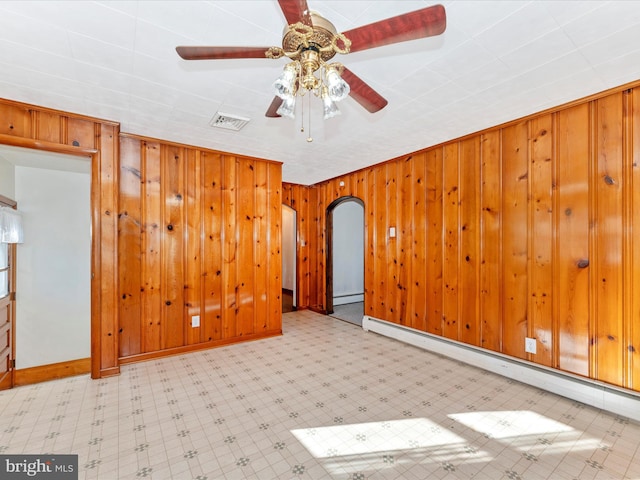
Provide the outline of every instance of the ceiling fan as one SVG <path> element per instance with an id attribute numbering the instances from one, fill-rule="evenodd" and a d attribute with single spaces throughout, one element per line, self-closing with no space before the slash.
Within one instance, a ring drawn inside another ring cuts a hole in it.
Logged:
<path id="1" fill-rule="evenodd" d="M 435 5 L 352 29 L 339 34 L 333 24 L 315 12 L 309 10 L 306 0 L 277 0 L 288 24 L 284 29 L 282 47 L 206 46 L 177 46 L 176 50 L 180 57 L 186 60 L 265 58 L 275 59 L 285 57 L 291 60 L 274 84 L 276 96 L 267 110 L 266 117 L 293 116 L 296 95 L 301 96 L 308 92 L 312 92 L 324 101 L 325 120 L 339 113 L 334 103 L 349 95 L 372 114 L 385 107 L 388 102 L 365 82 L 340 63 L 328 63 L 337 53 L 345 54 L 396 43 L 438 35 L 444 32 L 446 25 L 446 15 L 443 5 Z"/>

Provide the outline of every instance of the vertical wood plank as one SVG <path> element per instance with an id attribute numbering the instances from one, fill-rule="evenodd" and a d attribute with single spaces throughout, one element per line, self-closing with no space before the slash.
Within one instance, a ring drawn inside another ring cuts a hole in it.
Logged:
<path id="1" fill-rule="evenodd" d="M 443 272 L 444 238 L 443 228 L 444 206 L 444 187 L 443 183 L 444 165 L 443 148 L 437 148 L 426 152 L 426 182 L 427 204 L 427 250 L 426 289 L 427 311 L 426 328 L 427 332 L 438 335 L 443 335 Z"/>
<path id="2" fill-rule="evenodd" d="M 281 165 L 270 163 L 268 170 L 268 178 L 269 214 L 268 225 L 270 226 L 268 247 L 269 257 L 269 268 L 268 272 L 270 297 L 269 295 L 268 308 L 269 315 L 267 329 L 272 332 L 282 330 L 282 302 L 281 298 L 282 286 L 282 263 L 281 248 L 282 240 L 281 235 L 282 227 L 282 199 L 281 186 L 282 180 Z"/>
<path id="3" fill-rule="evenodd" d="M 295 186 L 291 196 L 290 203 L 285 203 L 296 211 L 297 247 L 297 281 L 298 293 L 297 300 L 299 308 L 305 307 L 306 308 L 311 305 L 310 294 L 311 267 L 310 256 L 311 251 L 308 238 L 309 234 L 308 229 L 310 225 L 315 225 L 314 219 L 309 217 L 310 213 L 308 203 L 309 188 L 305 186 Z"/>
<path id="4" fill-rule="evenodd" d="M 502 348 L 502 324 L 503 320 L 502 309 L 502 247 L 501 243 L 502 189 L 501 179 L 502 175 L 501 136 L 499 130 L 482 134 L 481 145 L 481 238 L 480 295 L 481 346 L 490 350 L 500 352 Z"/>
<path id="5" fill-rule="evenodd" d="M 184 246 L 183 241 L 185 233 L 184 212 L 184 151 L 181 147 L 169 146 L 161 146 L 161 183 L 163 228 L 161 253 L 161 289 L 163 305 L 162 312 L 161 347 L 165 349 L 184 345 L 185 331 L 186 327 L 184 319 Z"/>
<path id="6" fill-rule="evenodd" d="M 411 298 L 413 290 L 411 286 L 413 241 L 415 228 L 415 224 L 411 219 L 413 214 L 414 192 L 412 172 L 413 157 L 409 156 L 396 162 L 398 192 L 397 217 L 397 232 L 398 237 L 397 248 L 397 291 L 398 299 L 396 303 L 398 310 L 398 318 L 400 323 L 411 327 L 413 323 L 413 316 L 411 308 Z"/>
<path id="7" fill-rule="evenodd" d="M 589 372 L 590 333 L 589 282 L 590 271 L 589 238 L 590 211 L 589 207 L 590 147 L 590 112 L 588 104 L 583 104 L 556 113 L 556 144 L 557 210 L 555 218 L 556 228 L 556 257 L 554 294 L 556 307 L 558 367 L 566 371 L 587 376 Z"/>
<path id="8" fill-rule="evenodd" d="M 293 208 L 291 204 L 292 199 L 291 201 L 292 193 L 293 189 L 297 187 L 298 186 L 290 183 L 284 182 L 283 181 L 282 190 L 282 203 Z"/>
<path id="9" fill-rule="evenodd" d="M 91 121 L 72 117 L 67 119 L 67 138 L 65 144 L 90 149 L 96 148 L 96 140 L 94 134 L 94 123 Z"/>
<path id="10" fill-rule="evenodd" d="M 627 348 L 629 379 L 627 387 L 640 392 L 640 295 L 635 294 L 640 290 L 640 91 L 636 87 L 628 94 L 632 97 L 627 101 L 631 110 L 627 116 L 627 153 L 628 159 L 631 163 L 630 176 L 630 187 L 631 191 L 628 195 L 630 202 L 631 216 L 630 220 L 631 224 L 626 230 L 631 237 L 631 258 L 628 266 L 631 271 L 631 285 L 628 286 L 631 293 L 628 298 L 631 303 L 631 315 L 628 320 L 630 329 Z"/>
<path id="11" fill-rule="evenodd" d="M 557 362 L 554 355 L 554 343 L 555 331 L 553 311 L 553 277 L 554 197 L 553 126 L 553 118 L 551 114 L 535 118 L 530 121 L 530 189 L 531 193 L 530 212 L 531 220 L 530 247 L 530 308 L 529 335 L 537 341 L 535 361 L 546 366 L 555 366 Z"/>
<path id="12" fill-rule="evenodd" d="M 239 158 L 237 162 L 237 193 L 236 197 L 237 207 L 237 231 L 236 238 L 237 244 L 236 277 L 237 291 L 236 298 L 237 303 L 236 332 L 238 336 L 247 335 L 254 333 L 254 285 L 255 265 L 254 248 L 255 244 L 254 231 L 254 221 L 255 201 L 254 194 L 255 172 L 254 162 L 249 159 Z"/>
<path id="13" fill-rule="evenodd" d="M 61 123 L 62 119 L 60 115 L 52 112 L 38 111 L 36 114 L 36 139 L 54 143 L 62 143 L 61 130 Z"/>
<path id="14" fill-rule="evenodd" d="M 367 195 L 367 184 L 366 180 L 367 170 L 360 170 L 354 173 L 356 180 L 356 184 L 355 189 L 353 194 L 365 203 L 365 211 L 367 210 L 367 206 L 365 202 Z"/>
<path id="15" fill-rule="evenodd" d="M 443 222 L 442 227 L 444 234 L 442 278 L 443 278 L 443 336 L 457 341 L 459 337 L 458 285 L 459 279 L 459 160 L 459 146 L 457 142 L 444 146 L 443 163 Z"/>
<path id="16" fill-rule="evenodd" d="M 479 323 L 479 268 L 480 258 L 479 235 L 480 231 L 479 218 L 480 164 L 480 144 L 478 135 L 460 142 L 460 151 L 459 218 L 459 243 L 460 247 L 459 256 L 459 340 L 472 345 L 479 346 L 481 329 Z"/>
<path id="17" fill-rule="evenodd" d="M 376 228 L 377 222 L 377 210 L 379 206 L 376 201 L 376 186 L 375 182 L 376 174 L 376 170 L 372 168 L 366 170 L 365 182 L 371 187 L 367 189 L 365 203 L 365 219 L 366 231 L 365 236 L 366 240 L 365 247 L 365 272 L 364 277 L 365 281 L 364 304 L 366 315 L 375 316 L 377 299 L 379 286 L 375 283 L 375 272 L 377 271 L 376 254 L 376 249 L 378 238 L 378 233 Z"/>
<path id="18" fill-rule="evenodd" d="M 322 185 L 318 189 L 317 203 L 318 207 L 316 213 L 318 219 L 317 228 L 314 235 L 317 240 L 318 250 L 315 258 L 316 262 L 315 270 L 318 276 L 318 280 L 315 285 L 315 290 L 316 294 L 314 304 L 317 311 L 325 311 L 325 305 L 327 292 L 326 285 L 326 247 L 327 243 L 326 226 L 326 214 L 327 208 L 331 201 L 331 197 L 328 193 L 326 185 Z"/>
<path id="19" fill-rule="evenodd" d="M 120 142 L 119 208 L 118 219 L 118 249 L 120 253 L 118 257 L 119 286 L 119 356 L 123 357 L 136 354 L 141 352 L 141 220 L 141 188 L 140 143 L 137 139 L 123 138 Z"/>
<path id="20" fill-rule="evenodd" d="M 254 254 L 254 279 L 253 306 L 254 310 L 253 327 L 256 332 L 265 332 L 269 324 L 267 320 L 269 312 L 269 295 L 273 296 L 269 289 L 269 252 L 267 247 L 271 231 L 269 222 L 270 214 L 269 203 L 270 199 L 269 192 L 269 165 L 264 162 L 255 162 L 254 166 L 255 184 L 254 194 L 255 216 L 253 227 L 253 241 L 255 245 Z"/>
<path id="21" fill-rule="evenodd" d="M 117 216 L 118 194 L 118 128 L 112 125 L 102 124 L 96 124 L 95 134 L 100 140 L 100 152 L 97 166 L 94 161 L 92 166 L 99 170 L 100 188 L 99 192 L 100 224 L 99 254 L 100 262 L 100 273 L 98 277 L 101 291 L 100 298 L 100 359 L 92 358 L 92 362 L 99 362 L 101 370 L 112 374 L 119 370 L 118 351 L 118 306 L 117 297 L 118 291 L 117 284 L 118 246 L 117 242 L 118 228 Z M 92 332 L 92 338 L 97 337 Z"/>
<path id="22" fill-rule="evenodd" d="M 503 258 L 503 268 L 502 277 L 504 282 L 503 295 L 503 353 L 521 358 L 526 358 L 524 346 L 527 333 L 528 309 L 528 249 L 528 161 L 528 126 L 525 121 L 503 129 L 502 155 L 503 159 L 503 228 L 502 232 Z"/>
<path id="23" fill-rule="evenodd" d="M 624 371 L 623 376 L 623 386 L 629 388 L 633 386 L 633 323 L 634 318 L 633 305 L 633 298 L 637 296 L 634 286 L 634 273 L 632 269 L 634 248 L 633 227 L 633 166 L 633 90 L 627 90 L 622 93 L 622 123 L 621 127 L 622 139 L 621 145 L 622 163 L 621 169 L 622 177 L 621 185 L 622 189 L 622 298 L 622 342 Z"/>
<path id="24" fill-rule="evenodd" d="M 202 156 L 203 182 L 204 186 L 203 195 L 204 199 L 203 220 L 204 240 L 203 249 L 203 315 L 201 319 L 205 341 L 213 341 L 222 339 L 222 321 L 223 299 L 222 272 L 222 236 L 223 214 L 222 189 L 222 164 L 221 155 L 203 151 Z"/>
<path id="25" fill-rule="evenodd" d="M 236 157 L 229 155 L 222 155 L 223 166 L 222 185 L 222 284 L 223 288 L 222 333 L 223 338 L 234 338 L 237 334 L 237 312 L 238 314 L 236 269 L 237 253 L 237 208 L 236 204 L 237 172 L 237 166 Z"/>
<path id="26" fill-rule="evenodd" d="M 143 199 L 142 210 L 143 226 L 141 242 L 142 246 L 142 286 L 143 290 L 142 301 L 142 349 L 144 353 L 161 349 L 161 335 L 160 331 L 162 323 L 161 290 L 161 258 L 162 226 L 160 187 L 161 168 L 160 149 L 159 143 L 153 142 L 143 142 L 142 174 L 143 184 Z"/>
<path id="27" fill-rule="evenodd" d="M 401 231 L 401 227 L 398 216 L 398 205 L 402 203 L 398 201 L 398 162 L 394 162 L 386 163 L 385 174 L 385 202 L 387 210 L 386 236 L 388 239 L 388 244 L 389 252 L 387 256 L 387 263 L 386 268 L 389 276 L 389 280 L 386 285 L 385 303 L 387 304 L 389 317 L 396 323 L 402 323 L 400 316 L 400 300 L 401 296 L 398 288 L 399 282 L 399 271 L 398 256 L 401 246 L 402 238 L 397 237 Z M 389 227 L 394 227 L 396 230 L 396 237 L 392 238 L 389 232 Z"/>
<path id="28" fill-rule="evenodd" d="M 374 201 L 375 215 L 375 246 L 374 250 L 375 254 L 375 268 L 373 274 L 375 295 L 373 316 L 384 319 L 393 318 L 388 312 L 390 307 L 387 304 L 387 278 L 393 278 L 387 273 L 388 257 L 388 243 L 387 228 L 388 224 L 389 226 L 386 187 L 387 183 L 386 166 L 378 166 L 373 169 L 374 185 L 378 186 Z"/>
<path id="29" fill-rule="evenodd" d="M 184 249 L 184 311 L 183 315 L 186 333 L 185 344 L 190 345 L 197 344 L 203 342 L 202 309 L 202 247 L 201 243 L 203 222 L 202 221 L 202 180 L 201 155 L 199 151 L 190 149 L 185 151 L 184 166 L 184 177 L 185 181 L 184 192 L 184 220 L 185 224 Z M 200 316 L 200 326 L 192 327 L 192 316 Z"/>
<path id="30" fill-rule="evenodd" d="M 410 260 L 412 271 L 408 281 L 411 292 L 410 299 L 411 327 L 421 331 L 427 331 L 427 312 L 426 308 L 427 296 L 427 281 L 426 277 L 427 267 L 427 232 L 429 225 L 427 221 L 426 164 L 425 153 L 415 156 L 411 164 L 412 183 L 411 187 L 413 191 L 412 209 L 408 213 L 407 220 L 413 223 L 413 228 Z"/>
<path id="31" fill-rule="evenodd" d="M 622 302 L 622 181 L 622 94 L 618 93 L 596 100 L 596 168 L 593 180 L 595 185 L 595 205 L 594 220 L 596 241 L 594 247 L 596 288 L 594 292 L 596 296 L 596 326 L 596 379 L 619 385 L 623 383 L 624 363 L 624 338 Z"/>
<path id="32" fill-rule="evenodd" d="M 318 268 L 321 248 L 319 244 L 320 240 L 319 236 L 321 227 L 319 211 L 314 207 L 319 204 L 319 194 L 317 188 L 311 187 L 302 192 L 308 196 L 308 209 L 301 207 L 303 211 L 308 211 L 307 215 L 303 215 L 298 223 L 300 227 L 300 233 L 305 232 L 306 236 L 303 243 L 301 238 L 301 257 L 306 263 L 306 277 L 305 281 L 308 301 L 307 306 L 311 308 L 318 305 L 319 301 L 321 277 Z M 302 224 L 302 217 L 307 219 L 306 225 Z"/>

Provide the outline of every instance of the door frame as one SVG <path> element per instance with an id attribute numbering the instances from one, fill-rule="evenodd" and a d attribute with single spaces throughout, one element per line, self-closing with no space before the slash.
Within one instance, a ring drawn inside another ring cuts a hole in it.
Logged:
<path id="1" fill-rule="evenodd" d="M 16 281 L 16 268 L 15 268 L 17 257 L 15 244 L 8 244 L 9 270 L 9 276 L 8 280 L 9 290 L 7 297 L 3 301 L 8 301 L 10 321 L 9 319 L 10 327 L 10 353 L 7 375 L 0 379 L 0 390 L 13 388 L 14 384 L 15 360 L 15 329 L 16 307 L 15 309 L 16 299 L 15 291 Z M 17 202 L 0 194 L 0 206 L 17 209 Z"/>
<path id="2" fill-rule="evenodd" d="M 325 216 L 326 234 L 326 243 L 325 247 L 326 253 L 326 274 L 325 278 L 326 282 L 325 289 L 326 294 L 325 303 L 325 313 L 328 315 L 334 313 L 333 296 L 333 213 L 336 207 L 345 202 L 354 201 L 363 207 L 363 218 L 366 219 L 365 204 L 363 200 L 355 196 L 343 196 L 330 203 L 326 210 Z M 366 228 L 363 222 L 363 233 L 366 240 Z M 364 260 L 366 261 L 366 254 Z M 364 270 L 363 273 L 363 279 L 364 277 Z"/>
<path id="3" fill-rule="evenodd" d="M 16 137 L 0 133 L 0 144 L 22 148 L 89 158 L 91 163 L 90 209 L 91 213 L 91 297 L 90 301 L 91 305 L 90 335 L 91 347 L 91 377 L 95 379 L 103 377 L 101 357 L 102 345 L 100 333 L 101 329 L 101 313 L 100 308 L 102 297 L 101 283 L 102 273 L 102 266 L 100 254 L 100 242 L 101 234 L 100 213 L 97 209 L 100 204 L 100 173 L 99 166 L 101 161 L 99 149 L 88 148 L 20 137 Z M 108 375 L 119 374 L 119 366 L 109 369 Z M 15 337 L 15 324 L 12 332 Z M 15 338 L 12 346 L 15 348 Z M 12 356 L 15 358 L 15 351 Z"/>

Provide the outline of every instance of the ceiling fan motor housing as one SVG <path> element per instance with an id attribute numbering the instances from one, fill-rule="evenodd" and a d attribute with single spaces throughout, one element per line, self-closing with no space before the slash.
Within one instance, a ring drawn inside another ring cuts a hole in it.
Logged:
<path id="1" fill-rule="evenodd" d="M 332 47 L 334 40 L 338 35 L 337 31 L 334 25 L 316 12 L 310 12 L 312 27 L 310 27 L 300 23 L 286 26 L 283 33 L 282 49 L 286 52 L 287 56 L 295 60 L 300 60 L 304 52 L 309 50 L 316 51 L 322 62 L 326 62 L 335 56 L 336 52 Z"/>

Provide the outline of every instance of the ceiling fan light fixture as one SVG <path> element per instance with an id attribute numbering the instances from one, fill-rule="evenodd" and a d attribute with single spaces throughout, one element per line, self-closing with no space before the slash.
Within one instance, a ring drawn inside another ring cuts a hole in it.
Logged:
<path id="1" fill-rule="evenodd" d="M 282 99 L 284 100 L 281 105 L 278 109 L 276 113 L 281 116 L 287 117 L 293 119 L 295 118 L 295 105 L 296 101 L 295 96 L 291 95 Z"/>
<path id="2" fill-rule="evenodd" d="M 446 9 L 441 5 L 435 5 L 381 20 L 340 33 L 330 21 L 308 8 L 307 0 L 277 0 L 287 22 L 282 34 L 282 46 L 256 47 L 222 46 L 202 47 L 176 46 L 177 55 L 186 60 L 213 60 L 255 58 L 279 59 L 285 57 L 291 62 L 273 84 L 276 94 L 264 116 L 271 118 L 278 117 L 280 113 L 293 118 L 294 97 L 310 93 L 322 99 L 327 106 L 329 117 L 333 115 L 332 105 L 324 100 L 324 87 L 332 102 L 340 101 L 349 95 L 370 113 L 378 112 L 388 104 L 387 100 L 351 71 L 339 63 L 327 64 L 337 54 L 346 54 L 398 43 L 439 35 L 446 31 Z"/>

